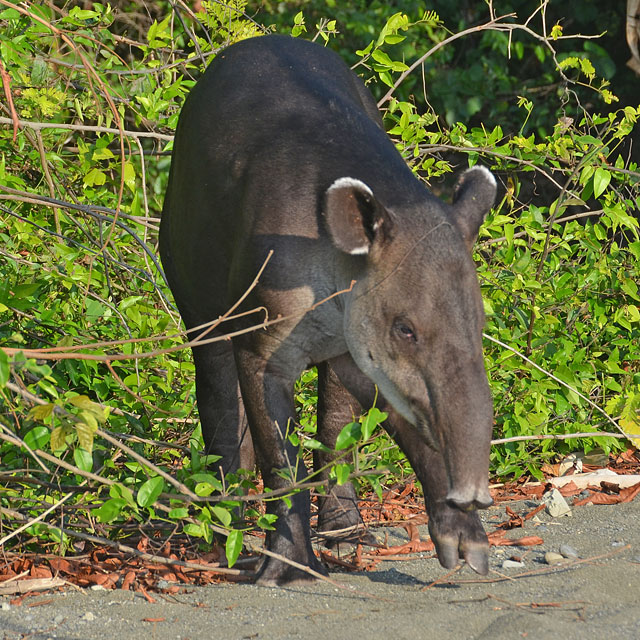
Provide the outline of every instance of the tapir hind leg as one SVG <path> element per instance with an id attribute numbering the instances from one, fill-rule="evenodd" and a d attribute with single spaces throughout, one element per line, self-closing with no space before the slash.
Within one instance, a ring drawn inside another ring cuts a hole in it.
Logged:
<path id="1" fill-rule="evenodd" d="M 255 454 L 243 403 L 240 394 L 237 372 L 231 342 L 224 340 L 219 342 L 193 348 L 193 352 L 196 371 L 196 395 L 206 453 L 221 456 L 221 460 L 214 464 L 216 468 L 221 467 L 224 473 L 235 472 L 238 468 L 253 469 L 255 465 Z"/>
<path id="2" fill-rule="evenodd" d="M 343 427 L 360 415 L 362 408 L 355 398 L 344 387 L 329 363 L 318 364 L 318 375 L 317 436 L 319 441 L 333 451 L 338 436 Z M 342 485 L 329 485 L 325 495 L 318 498 L 318 530 L 325 532 L 351 529 L 363 523 L 357 508 L 357 497 L 353 484 L 348 482 Z M 317 473 L 316 478 L 321 479 L 328 483 L 330 466 L 336 458 L 336 454 L 322 451 L 314 451 L 314 468 Z"/>

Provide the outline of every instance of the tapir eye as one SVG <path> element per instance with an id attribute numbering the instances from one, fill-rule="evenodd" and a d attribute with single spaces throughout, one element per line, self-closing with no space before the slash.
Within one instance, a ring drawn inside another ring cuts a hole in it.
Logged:
<path id="1" fill-rule="evenodd" d="M 395 335 L 404 340 L 412 342 L 417 342 L 417 336 L 413 328 L 409 322 L 403 319 L 399 319 L 394 321 L 393 328 Z"/>

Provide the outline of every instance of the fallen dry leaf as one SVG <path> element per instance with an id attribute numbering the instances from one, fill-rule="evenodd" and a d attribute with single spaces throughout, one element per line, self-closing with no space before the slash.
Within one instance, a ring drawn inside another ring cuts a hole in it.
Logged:
<path id="1" fill-rule="evenodd" d="M 563 497 L 571 497 L 578 494 L 582 492 L 582 488 L 578 487 L 574 481 L 570 481 L 560 487 L 556 487 Z"/>
<path id="2" fill-rule="evenodd" d="M 489 542 L 491 546 L 531 546 L 543 544 L 543 539 L 537 536 L 527 536 L 515 539 L 509 539 L 505 537 L 507 531 L 503 529 L 498 529 L 488 534 Z"/>
<path id="3" fill-rule="evenodd" d="M 630 487 L 620 488 L 618 493 L 607 493 L 600 491 L 592 490 L 591 494 L 587 497 L 577 501 L 574 501 L 574 506 L 581 506 L 589 503 L 596 504 L 615 504 L 631 502 L 640 492 L 640 481 L 639 483 Z"/>

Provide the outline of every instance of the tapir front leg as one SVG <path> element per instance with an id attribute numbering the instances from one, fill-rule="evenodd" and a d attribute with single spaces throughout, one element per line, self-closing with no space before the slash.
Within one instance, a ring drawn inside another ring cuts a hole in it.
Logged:
<path id="1" fill-rule="evenodd" d="M 249 341 L 244 342 L 236 341 L 234 348 L 241 390 L 251 430 L 252 437 L 265 487 L 275 490 L 290 486 L 290 478 L 301 482 L 307 475 L 304 463 L 288 439 L 288 431 L 294 427 L 293 385 L 299 372 L 286 367 L 277 367 L 251 350 Z M 326 571 L 312 551 L 309 526 L 310 510 L 309 492 L 298 492 L 290 497 L 290 507 L 281 499 L 267 502 L 267 511 L 276 515 L 275 531 L 267 531 L 265 549 L 326 575 Z M 276 585 L 313 579 L 311 575 L 277 558 L 265 556 L 259 571 L 257 582 L 263 585 Z"/>

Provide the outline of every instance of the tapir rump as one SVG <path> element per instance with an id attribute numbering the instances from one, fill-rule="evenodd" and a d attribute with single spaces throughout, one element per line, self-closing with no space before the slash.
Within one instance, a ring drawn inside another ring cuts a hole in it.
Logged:
<path id="1" fill-rule="evenodd" d="M 207 450 L 220 456 L 224 472 L 259 465 L 266 486 L 275 490 L 308 473 L 286 433 L 295 427 L 294 383 L 305 367 L 318 367 L 318 438 L 331 450 L 342 427 L 375 403 L 390 416 L 384 426 L 405 453 L 423 486 L 430 531 L 441 565 L 452 569 L 462 557 L 479 574 L 488 571 L 488 542 L 476 509 L 489 506 L 488 475 L 492 404 L 482 353 L 483 307 L 471 250 L 484 216 L 495 200 L 496 182 L 488 170 L 475 166 L 460 175 L 451 205 L 438 199 L 415 177 L 384 131 L 376 103 L 361 81 L 337 55 L 315 43 L 274 35 L 245 40 L 219 53 L 189 95 L 179 118 L 160 232 L 160 252 L 166 275 L 187 329 L 219 318 L 250 289 L 231 319 L 207 337 L 239 331 L 260 320 L 240 312 L 260 307 L 274 323 L 265 328 L 194 348 L 197 401 Z M 299 493 L 289 502 L 268 503 L 277 520 L 265 543 L 268 550 L 325 574 L 310 543 L 309 493 Z M 354 488 L 348 484 L 333 488 L 319 503 L 319 530 L 347 528 L 359 522 Z M 265 556 L 257 578 L 261 584 L 281 584 L 309 578 L 309 574 L 273 556 Z M 318 469 L 326 468 L 333 457 L 320 451 L 313 462 Z"/>

